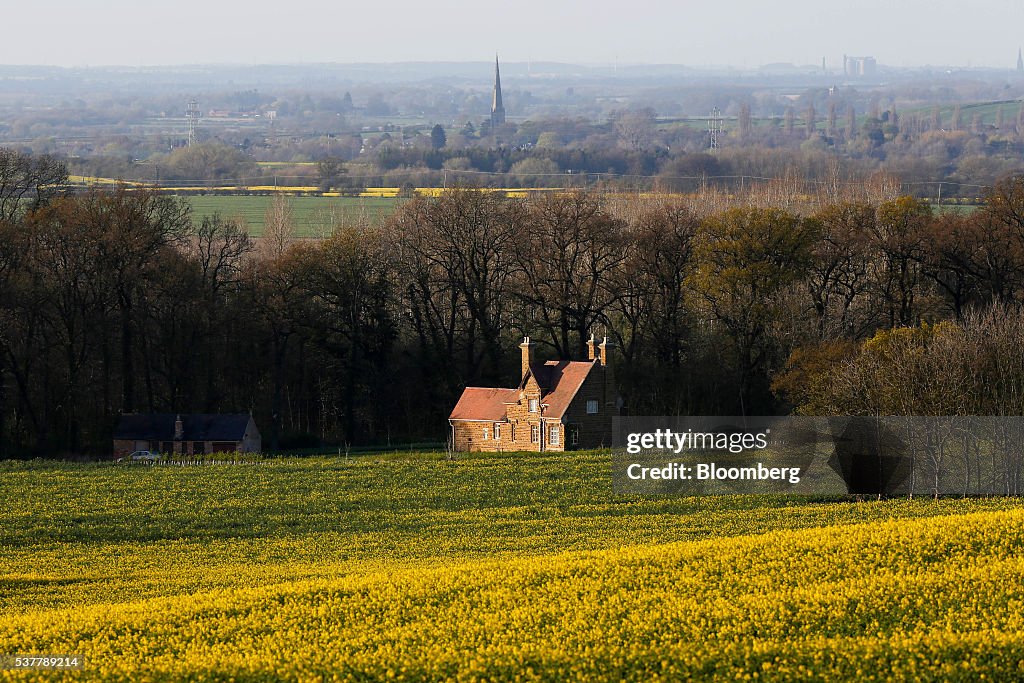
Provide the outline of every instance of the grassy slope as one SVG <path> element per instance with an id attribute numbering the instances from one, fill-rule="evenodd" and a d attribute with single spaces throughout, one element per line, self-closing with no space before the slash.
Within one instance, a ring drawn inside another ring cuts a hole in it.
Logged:
<path id="1" fill-rule="evenodd" d="M 1004 121 L 1004 125 L 1014 127 L 1021 104 L 1021 100 L 1009 100 L 1005 101 L 965 103 L 961 105 L 961 124 L 966 129 L 970 129 L 973 118 L 976 114 L 980 117 L 982 123 L 988 125 L 994 125 L 997 119 L 998 111 L 1002 109 Z M 944 129 L 949 130 L 951 128 L 955 105 L 945 105 L 938 108 Z M 929 106 L 909 109 L 898 114 L 910 114 L 922 117 L 926 120 L 930 120 L 934 107 Z"/>
<path id="2" fill-rule="evenodd" d="M 402 200 L 371 197 L 290 197 L 297 237 L 320 237 L 324 228 L 338 222 L 356 223 L 364 219 L 374 223 L 395 210 Z M 198 218 L 218 212 L 225 217 L 242 217 L 250 233 L 257 236 L 263 233 L 265 213 L 274 198 L 266 195 L 205 195 L 185 197 Z"/>
<path id="3" fill-rule="evenodd" d="M 136 679 L 203 675 L 275 678 L 280 667 L 296 676 L 331 670 L 386 677 L 389 669 L 415 679 L 477 674 L 505 676 L 530 669 L 548 679 L 621 670 L 639 679 L 686 674 L 725 677 L 737 666 L 767 678 L 802 678 L 808 668 L 835 679 L 898 671 L 949 679 L 948 665 L 962 649 L 997 674 L 1021 661 L 1019 611 L 1024 514 L 1016 500 L 927 500 L 854 503 L 759 497 L 637 499 L 612 497 L 608 463 L 599 453 L 576 456 L 477 457 L 448 462 L 431 455 L 338 460 L 291 460 L 264 465 L 161 468 L 50 464 L 0 464 L 0 532 L 0 652 L 84 651 L 94 662 L 85 677 L 126 675 Z"/>

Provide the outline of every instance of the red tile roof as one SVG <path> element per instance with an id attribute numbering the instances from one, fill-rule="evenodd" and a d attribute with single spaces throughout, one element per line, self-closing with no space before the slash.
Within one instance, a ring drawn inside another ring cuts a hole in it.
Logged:
<path id="1" fill-rule="evenodd" d="M 519 400 L 519 391 L 515 389 L 467 387 L 451 413 L 448 419 L 457 420 L 500 421 L 505 419 L 506 413 L 506 403 L 513 403 Z"/>
<path id="2" fill-rule="evenodd" d="M 534 375 L 542 389 L 541 403 L 547 405 L 542 414 L 544 417 L 561 418 L 568 408 L 572 400 L 596 363 L 592 361 L 548 361 L 542 366 L 531 367 L 531 371 Z"/>
<path id="3" fill-rule="evenodd" d="M 532 365 L 530 371 L 542 389 L 541 402 L 545 406 L 542 417 L 560 419 L 568 409 L 571 402 L 596 363 L 592 361 L 553 361 Z M 506 404 L 518 401 L 523 382 L 517 389 L 467 387 L 449 417 L 452 420 L 500 421 L 506 418 Z"/>

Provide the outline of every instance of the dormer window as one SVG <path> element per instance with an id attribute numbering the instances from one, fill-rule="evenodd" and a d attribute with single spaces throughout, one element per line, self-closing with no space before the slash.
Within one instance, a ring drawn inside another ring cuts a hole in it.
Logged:
<path id="1" fill-rule="evenodd" d="M 531 398 L 528 402 L 528 409 L 530 413 L 537 413 L 539 409 L 539 399 Z"/>

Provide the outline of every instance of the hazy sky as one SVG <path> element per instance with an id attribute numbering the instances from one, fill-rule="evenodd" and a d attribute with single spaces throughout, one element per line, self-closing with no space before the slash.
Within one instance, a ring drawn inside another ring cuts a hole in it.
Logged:
<path id="1" fill-rule="evenodd" d="M 51 0 L 38 6 L 18 0 L 0 0 L 6 31 L 0 46 L 0 64 L 54 64 L 70 66 L 191 64 L 228 62 L 245 64 L 314 62 L 477 61 L 499 52 L 502 59 L 591 63 L 675 63 L 691 65 L 727 64 L 753 66 L 775 62 L 818 64 L 823 56 L 838 69 L 842 54 L 874 55 L 881 64 L 904 65 L 940 64 L 1013 67 L 1018 47 L 1024 44 L 1024 0 L 781 0 L 579 1 L 557 0 L 466 1 L 440 0 L 328 1 L 208 0 L 196 2 L 165 0 Z"/>

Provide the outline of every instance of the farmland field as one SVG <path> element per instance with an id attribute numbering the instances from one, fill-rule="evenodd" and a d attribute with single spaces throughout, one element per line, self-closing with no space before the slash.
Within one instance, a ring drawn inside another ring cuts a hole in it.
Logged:
<path id="1" fill-rule="evenodd" d="M 1024 505 L 1011 499 L 850 501 L 777 497 L 651 498 L 613 496 L 607 454 L 464 456 L 449 462 L 441 454 L 407 454 L 342 459 L 289 459 L 257 464 L 189 467 L 0 462 L 0 654 L 80 653 L 87 663 L 71 680 L 381 680 L 678 680 L 682 678 L 784 680 L 966 680 L 1019 678 L 1024 670 Z M 32 674 L 4 672 L 18 681 Z"/>
<path id="2" fill-rule="evenodd" d="M 403 200 L 392 198 L 370 197 L 314 197 L 289 197 L 296 226 L 296 235 L 300 237 L 311 237 L 320 236 L 333 224 L 340 222 L 354 223 L 364 220 L 376 223 L 396 209 Z M 250 234 L 257 236 L 263 233 L 265 213 L 274 198 L 266 195 L 203 195 L 185 197 L 197 218 L 219 212 L 223 217 L 242 217 Z"/>

